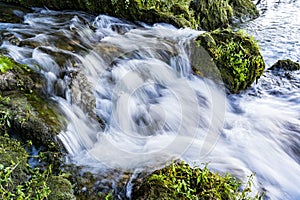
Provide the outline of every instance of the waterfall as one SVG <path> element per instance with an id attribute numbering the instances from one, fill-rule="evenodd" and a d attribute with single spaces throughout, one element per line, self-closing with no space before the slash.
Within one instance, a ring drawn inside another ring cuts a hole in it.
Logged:
<path id="1" fill-rule="evenodd" d="M 193 62 L 210 59 L 207 55 L 202 57 L 192 45 L 193 39 L 204 32 L 187 29 L 179 29 L 167 24 L 156 24 L 152 26 L 138 22 L 135 24 L 104 15 L 94 16 L 79 12 L 58 12 L 36 8 L 35 12 L 24 15 L 24 24 L 6 25 L 4 31 L 13 34 L 16 38 L 15 42 L 7 40 L 3 41 L 0 49 L 16 60 L 26 64 L 47 77 L 46 93 L 58 103 L 68 122 L 67 128 L 58 136 L 69 153 L 70 160 L 75 164 L 87 166 L 97 171 L 112 169 L 120 169 L 126 171 L 140 171 L 147 168 L 154 169 L 159 168 L 176 159 L 181 159 L 191 164 L 209 163 L 210 169 L 222 172 L 230 172 L 237 177 L 245 181 L 252 172 L 256 174 L 254 183 L 257 190 L 266 191 L 270 199 L 300 199 L 299 187 L 300 183 L 299 152 L 300 115 L 299 98 L 300 76 L 299 72 L 293 72 L 293 82 L 277 76 L 268 71 L 255 86 L 245 92 L 235 95 L 226 95 L 222 86 L 208 79 L 193 75 L 191 68 L 198 64 Z M 198 56 L 197 61 L 190 60 L 192 52 Z"/>

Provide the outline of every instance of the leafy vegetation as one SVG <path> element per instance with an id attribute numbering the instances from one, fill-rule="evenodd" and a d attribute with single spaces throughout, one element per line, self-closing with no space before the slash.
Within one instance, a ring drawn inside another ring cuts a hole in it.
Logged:
<path id="1" fill-rule="evenodd" d="M 47 187 L 46 182 L 48 178 L 51 173 L 51 166 L 46 170 L 42 173 L 38 168 L 32 169 L 27 162 L 28 156 L 24 149 L 20 145 L 20 143 L 15 140 L 8 138 L 9 137 L 0 136 L 0 151 L 1 155 L 0 162 L 0 199 L 43 199 L 49 195 L 50 193 L 49 187 Z"/>
<path id="2" fill-rule="evenodd" d="M 46 182 L 51 171 L 50 169 L 45 171 L 42 173 L 39 172 L 39 169 L 35 169 L 33 170 L 28 167 L 27 169 L 30 170 L 30 176 L 28 181 L 16 184 L 14 179 L 11 177 L 13 177 L 15 172 L 14 173 L 15 168 L 19 165 L 16 163 L 12 162 L 11 165 L 7 166 L 0 164 L 0 180 L 1 184 L 0 191 L 0 195 L 1 199 L 5 200 L 6 199 L 31 199 L 36 200 L 45 199 L 50 193 L 51 192 L 49 188 L 46 183 Z"/>
<path id="3" fill-rule="evenodd" d="M 261 76 L 264 71 L 265 65 L 264 61 L 260 53 L 259 48 L 256 42 L 253 37 L 250 37 L 242 31 L 235 32 L 229 29 L 217 29 L 217 30 L 200 35 L 197 39 L 198 45 L 205 48 L 213 59 L 220 72 L 221 75 L 226 86 L 230 91 L 235 93 L 245 89 L 250 86 L 253 82 Z M 202 74 L 198 72 L 197 74 Z"/>
<path id="4" fill-rule="evenodd" d="M 66 179 L 64 177 L 64 173 L 58 176 L 54 176 L 52 170 L 52 165 L 50 164 L 49 166 L 42 169 L 38 168 L 31 168 L 27 160 L 29 157 L 25 150 L 19 142 L 6 136 L 0 136 L 0 152 L 1 156 L 0 161 L 0 199 L 6 200 L 13 199 L 21 200 L 25 199 L 32 200 L 38 200 L 47 199 L 51 200 L 64 199 L 68 200 L 75 199 L 73 192 L 71 183 Z"/>
<path id="5" fill-rule="evenodd" d="M 13 63 L 8 57 L 2 56 L 0 54 L 0 71 L 2 74 L 6 73 L 7 70 L 9 70 L 13 69 Z"/>
<path id="6" fill-rule="evenodd" d="M 251 191 L 251 179 L 249 180 L 245 189 L 241 190 L 242 183 L 229 174 L 222 176 L 208 170 L 207 165 L 203 169 L 197 168 L 193 168 L 182 161 L 181 163 L 173 163 L 167 167 L 160 170 L 156 171 L 146 178 L 135 194 L 134 199 L 192 199 L 190 200 L 199 199 L 260 199 L 259 195 L 253 198 L 248 196 Z"/>

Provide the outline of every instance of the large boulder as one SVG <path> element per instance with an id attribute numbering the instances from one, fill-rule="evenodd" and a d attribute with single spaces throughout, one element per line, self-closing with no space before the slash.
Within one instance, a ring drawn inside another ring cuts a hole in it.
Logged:
<path id="1" fill-rule="evenodd" d="M 207 32 L 199 36 L 196 40 L 196 48 L 203 48 L 207 51 L 213 62 L 217 68 L 224 83 L 226 88 L 231 92 L 236 93 L 247 88 L 256 80 L 261 76 L 265 68 L 265 64 L 256 41 L 241 31 L 235 32 L 229 29 L 218 29 L 211 32 Z M 199 75 L 205 74 L 205 71 L 209 71 L 209 65 L 205 66 L 193 66 L 194 72 Z M 194 63 L 200 63 L 194 60 L 200 58 L 194 56 L 192 51 L 191 62 Z"/>
<path id="2" fill-rule="evenodd" d="M 143 0 L 100 0 L 102 1 L 94 0 L 70 0 L 66 1 L 54 0 L 49 1 L 47 0 L 29 0 L 25 1 L 13 0 L 0 0 L 9 3 L 15 3 L 27 7 L 45 7 L 58 10 L 69 9 L 81 10 L 97 14 L 106 14 L 117 17 L 126 19 L 132 21 L 142 21 L 148 23 L 154 23 L 161 22 L 173 24 L 177 27 L 182 27 L 201 28 L 207 30 L 212 30 L 222 26 L 228 25 L 233 19 L 248 18 L 254 18 L 258 16 L 258 12 L 255 6 L 251 0 L 189 0 L 179 0 L 161 1 L 151 0 L 147 1 Z"/>

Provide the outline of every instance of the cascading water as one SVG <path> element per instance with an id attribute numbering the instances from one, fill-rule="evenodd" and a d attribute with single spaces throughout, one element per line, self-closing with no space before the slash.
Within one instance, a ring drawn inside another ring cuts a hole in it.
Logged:
<path id="1" fill-rule="evenodd" d="M 109 169 L 117 169 L 133 171 L 161 167 L 172 160 L 180 158 L 190 163 L 201 163 L 210 162 L 209 167 L 218 171 L 231 173 L 244 180 L 252 173 L 256 173 L 255 185 L 258 190 L 265 190 L 271 199 L 300 199 L 300 169 L 300 113 L 299 98 L 300 72 L 291 72 L 289 78 L 267 71 L 257 84 L 243 94 L 226 96 L 223 90 L 207 79 L 196 77 L 191 74 L 191 66 L 189 42 L 202 32 L 186 29 L 178 29 L 166 24 L 150 26 L 143 24 L 134 24 L 103 15 L 96 17 L 78 12 L 56 12 L 37 8 L 34 13 L 25 14 L 23 24 L 0 23 L 0 29 L 7 39 L 3 40 L 0 50 L 17 60 L 41 72 L 48 79 L 46 91 L 60 106 L 68 121 L 67 129 L 59 135 L 74 163 L 87 166 L 97 172 Z M 106 123 L 105 128 L 100 118 Z M 265 56 L 267 63 L 271 61 Z M 293 3 L 299 7 L 299 3 Z M 127 192 L 128 198 L 131 192 Z M 263 49 L 263 53 L 268 51 Z"/>

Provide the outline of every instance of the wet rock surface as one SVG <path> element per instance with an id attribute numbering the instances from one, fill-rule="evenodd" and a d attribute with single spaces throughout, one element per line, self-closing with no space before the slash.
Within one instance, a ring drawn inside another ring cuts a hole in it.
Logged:
<path id="1" fill-rule="evenodd" d="M 269 70 L 281 70 L 279 69 L 290 71 L 295 71 L 300 70 L 300 64 L 297 62 L 295 62 L 289 59 L 285 59 L 287 60 L 279 60 L 270 67 Z"/>

